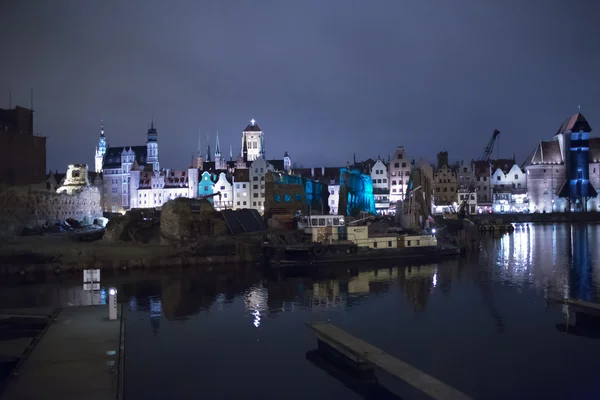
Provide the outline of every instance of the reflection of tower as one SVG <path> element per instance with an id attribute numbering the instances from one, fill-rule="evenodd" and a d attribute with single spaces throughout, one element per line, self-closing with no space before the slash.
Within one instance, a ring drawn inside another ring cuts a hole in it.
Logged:
<path id="1" fill-rule="evenodd" d="M 150 303 L 150 321 L 153 332 L 156 334 L 158 333 L 160 326 L 160 318 L 162 314 L 162 305 L 160 297 L 149 297 Z"/>
<path id="2" fill-rule="evenodd" d="M 108 143 L 104 133 L 103 119 L 101 125 L 101 129 L 98 144 L 96 147 L 95 158 L 95 172 L 102 172 L 103 162 L 104 156 L 108 147 Z"/>
<path id="3" fill-rule="evenodd" d="M 254 326 L 258 328 L 261 323 L 261 312 L 264 312 L 267 308 L 268 297 L 268 293 L 267 289 L 262 287 L 262 285 L 258 285 L 250 288 L 246 291 L 245 296 L 245 304 L 246 312 L 250 313 L 254 317 L 253 322 Z"/>
<path id="4" fill-rule="evenodd" d="M 587 301 L 592 301 L 593 287 L 593 275 L 592 264 L 588 242 L 588 236 L 587 225 L 571 225 L 571 239 L 569 249 L 569 254 L 571 259 L 570 278 L 570 290 L 569 297 Z"/>
<path id="5" fill-rule="evenodd" d="M 437 270 L 436 266 L 424 265 L 426 266 L 409 266 L 404 269 L 404 277 L 403 281 L 404 292 L 406 296 L 411 302 L 413 305 L 415 313 L 416 312 L 425 310 L 430 292 L 433 287 L 433 278 Z"/>

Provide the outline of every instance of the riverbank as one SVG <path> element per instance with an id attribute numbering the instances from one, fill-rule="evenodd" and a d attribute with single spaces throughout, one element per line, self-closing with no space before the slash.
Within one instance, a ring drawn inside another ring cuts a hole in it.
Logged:
<path id="1" fill-rule="evenodd" d="M 90 306 L 65 308 L 49 314 L 41 310 L 4 311 L 2 316 L 35 317 L 47 322 L 47 326 L 39 336 L 33 340 L 29 348 L 19 354 L 20 360 L 6 383 L 2 396 L 3 400 L 38 398 L 51 399 L 117 399 L 122 391 L 122 331 L 123 321 L 122 306 L 119 306 L 119 318 L 112 321 L 108 320 L 108 306 Z"/>
<path id="2" fill-rule="evenodd" d="M 2 243 L 0 253 L 0 275 L 19 275 L 33 273 L 55 273 L 88 269 L 160 268 L 185 265 L 194 266 L 206 266 L 239 263 L 255 263 L 261 261 L 260 238 L 255 235 L 246 235 L 242 237 L 229 237 L 220 241 L 208 241 L 203 247 L 181 247 L 169 245 L 133 243 L 122 242 L 110 243 L 102 240 L 91 242 L 75 242 L 66 235 L 52 235 L 50 236 L 41 236 L 21 237 Z"/>
<path id="3" fill-rule="evenodd" d="M 487 220 L 491 218 L 496 219 L 500 219 L 504 223 L 579 223 L 600 222 L 600 212 L 574 212 L 570 213 L 560 212 L 555 213 L 532 213 L 510 214 L 484 214 L 471 217 L 474 222 L 481 220 Z"/>

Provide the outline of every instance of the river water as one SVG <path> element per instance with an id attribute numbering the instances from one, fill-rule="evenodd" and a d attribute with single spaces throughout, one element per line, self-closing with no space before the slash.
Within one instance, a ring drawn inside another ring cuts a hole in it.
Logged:
<path id="1" fill-rule="evenodd" d="M 361 392 L 350 382 L 328 372 L 314 360 L 315 334 L 304 324 L 310 320 L 327 320 L 477 399 L 600 399 L 600 331 L 582 326 L 564 333 L 565 309 L 553 300 L 569 297 L 600 303 L 600 225 L 528 225 L 518 226 L 515 233 L 488 237 L 482 241 L 482 251 L 466 258 L 425 265 L 390 263 L 351 265 L 308 272 L 297 271 L 271 276 L 251 269 L 216 273 L 189 268 L 159 273 L 155 271 L 104 274 L 100 293 L 82 292 L 81 279 L 58 277 L 41 282 L 26 276 L 6 283 L 0 293 L 1 307 L 23 307 L 103 303 L 108 286 L 116 286 L 126 310 L 125 398 L 206 399 L 258 398 L 271 399 L 342 398 L 346 399 L 375 398 L 385 392 Z M 392 387 L 408 399 L 413 397 L 403 387 Z"/>

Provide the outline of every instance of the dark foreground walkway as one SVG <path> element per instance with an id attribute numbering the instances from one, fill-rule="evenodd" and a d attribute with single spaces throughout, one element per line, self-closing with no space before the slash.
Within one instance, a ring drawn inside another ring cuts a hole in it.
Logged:
<path id="1" fill-rule="evenodd" d="M 119 367 L 121 327 L 121 319 L 109 322 L 107 306 L 63 308 L 16 372 L 2 396 L 1 400 L 58 399 L 71 399 L 102 400 L 119 398 Z"/>

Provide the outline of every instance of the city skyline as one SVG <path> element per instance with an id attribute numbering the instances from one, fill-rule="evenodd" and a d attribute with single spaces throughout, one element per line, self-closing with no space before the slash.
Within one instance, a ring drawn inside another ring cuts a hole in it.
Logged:
<path id="1" fill-rule="evenodd" d="M 175 169 L 187 167 L 191 153 L 196 151 L 198 130 L 219 134 L 223 150 L 232 145 L 235 154 L 244 126 L 254 117 L 266 134 L 268 156 L 281 157 L 286 149 L 301 166 L 343 165 L 357 153 L 357 159 L 385 157 L 401 144 L 413 158 L 423 157 L 433 162 L 438 151 L 448 151 L 451 159 L 476 159 L 495 128 L 502 132 L 495 155 L 516 158 L 520 164 L 539 140 L 550 140 L 560 122 L 579 109 L 595 127 L 600 122 L 600 86 L 594 78 L 600 64 L 594 37 L 600 36 L 600 28 L 592 22 L 600 7 L 592 1 L 573 4 L 567 1 L 482 3 L 470 0 L 451 3 L 406 5 L 383 1 L 360 7 L 334 0 L 325 4 L 312 1 L 286 5 L 269 2 L 236 5 L 181 2 L 180 8 L 158 2 L 133 2 L 111 5 L 71 2 L 30 4 L 13 1 L 4 2 L 0 20 L 0 43 L 10 56 L 0 66 L 0 108 L 7 108 L 10 91 L 12 105 L 30 106 L 30 88 L 34 88 L 35 131 L 48 137 L 48 169 L 64 170 L 71 161 L 91 164 L 102 118 L 111 145 L 144 145 L 146 129 L 153 116 L 161 144 L 161 165 Z"/>

